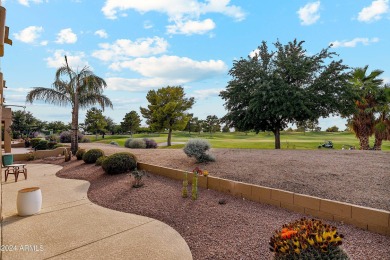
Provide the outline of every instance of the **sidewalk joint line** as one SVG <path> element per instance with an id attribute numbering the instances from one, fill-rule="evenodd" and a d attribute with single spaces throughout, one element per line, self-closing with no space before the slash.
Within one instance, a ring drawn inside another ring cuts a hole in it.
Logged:
<path id="1" fill-rule="evenodd" d="M 93 244 L 98 242 L 115 236 L 126 232 L 137 228 L 148 224 L 156 221 L 157 220 L 153 219 L 149 221 L 133 227 L 116 233 L 106 236 L 102 238 L 82 245 L 71 249 L 46 258 L 43 259 L 51 259 L 58 256 L 66 254 L 70 252 L 86 246 Z M 127 212 L 126 214 L 128 214 Z"/>

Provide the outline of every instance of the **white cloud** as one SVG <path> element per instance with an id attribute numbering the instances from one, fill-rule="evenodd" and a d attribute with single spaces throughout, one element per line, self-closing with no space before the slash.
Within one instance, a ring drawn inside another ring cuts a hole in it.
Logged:
<path id="1" fill-rule="evenodd" d="M 143 25 L 144 29 L 150 29 L 154 27 L 153 23 L 150 21 L 148 20 L 144 22 L 144 27 Z"/>
<path id="2" fill-rule="evenodd" d="M 44 2 L 41 0 L 18 0 L 19 3 L 23 5 L 28 7 L 30 2 L 37 4 Z"/>
<path id="3" fill-rule="evenodd" d="M 180 85 L 185 82 L 179 80 L 175 81 L 159 78 L 148 78 L 132 79 L 113 77 L 107 78 L 105 80 L 107 84 L 107 90 L 122 90 L 132 92 L 143 92 L 147 91 L 151 89 L 163 87 L 169 85 Z"/>
<path id="4" fill-rule="evenodd" d="M 99 36 L 101 38 L 108 38 L 108 34 L 107 33 L 104 29 L 102 29 L 95 31 L 95 32 L 94 34 Z"/>
<path id="5" fill-rule="evenodd" d="M 173 25 L 171 25 L 167 26 L 167 32 L 170 34 L 183 34 L 187 35 L 198 34 L 203 34 L 214 29 L 216 25 L 215 24 L 212 19 L 206 19 L 202 21 L 188 20 L 190 21 L 178 21 Z"/>
<path id="6" fill-rule="evenodd" d="M 22 30 L 18 33 L 14 33 L 14 37 L 18 40 L 25 43 L 34 44 L 39 37 L 40 37 L 42 32 L 44 31 L 43 27 L 35 26 L 30 26 Z"/>
<path id="7" fill-rule="evenodd" d="M 381 19 L 383 14 L 388 13 L 389 11 L 389 0 L 377 0 L 372 2 L 370 6 L 366 7 L 365 7 L 359 12 L 358 16 L 358 20 L 364 22 L 372 22 L 372 21 Z"/>
<path id="8" fill-rule="evenodd" d="M 42 41 L 41 40 L 40 45 L 45 46 L 49 45 L 48 44 L 48 41 L 44 40 L 46 41 Z"/>
<path id="9" fill-rule="evenodd" d="M 64 56 L 66 55 L 70 67 L 74 70 L 80 70 L 84 67 L 89 65 L 87 61 L 85 59 L 86 56 L 84 52 L 68 52 L 64 50 L 55 50 L 52 57 L 49 57 L 45 59 L 47 62 L 47 66 L 51 68 L 58 68 L 64 65 L 65 65 L 65 61 Z"/>
<path id="10" fill-rule="evenodd" d="M 329 43 L 333 45 L 332 47 L 335 48 L 346 47 L 353 48 L 351 47 L 356 47 L 357 44 L 360 43 L 364 45 L 369 45 L 372 43 L 374 43 L 379 42 L 379 38 L 375 38 L 354 38 L 353 40 L 347 41 L 346 40 L 342 41 L 336 41 Z"/>
<path id="11" fill-rule="evenodd" d="M 209 89 L 195 90 L 191 96 L 195 97 L 197 99 L 205 99 L 212 96 L 218 96 L 222 90 L 225 90 L 221 88 L 212 88 L 214 89 Z"/>
<path id="12" fill-rule="evenodd" d="M 22 88 L 18 87 L 20 88 L 9 88 L 8 87 L 7 92 L 11 92 L 26 93 L 28 92 L 32 89 L 30 88 Z"/>
<path id="13" fill-rule="evenodd" d="M 240 7 L 234 5 L 230 5 L 230 0 L 209 0 L 205 2 L 200 2 L 197 0 L 187 1 L 189 0 L 169 0 L 149 1 L 129 0 L 125 1 L 111 0 L 106 0 L 105 4 L 102 9 L 102 11 L 107 18 L 116 20 L 118 11 L 124 11 L 130 9 L 143 13 L 153 11 L 164 13 L 168 15 L 170 19 L 175 19 L 186 16 L 187 17 L 199 17 L 199 15 L 212 12 L 215 13 L 220 13 L 234 18 L 237 20 L 242 20 L 245 18 L 245 14 Z"/>
<path id="14" fill-rule="evenodd" d="M 93 52 L 92 55 L 94 57 L 104 61 L 112 61 L 125 60 L 131 57 L 139 57 L 160 54 L 166 52 L 168 46 L 168 42 L 164 39 L 159 37 L 155 37 L 151 38 L 141 38 L 133 41 L 126 39 L 118 39 L 112 44 L 105 43 L 98 46 L 102 49 Z"/>
<path id="15" fill-rule="evenodd" d="M 126 68 L 137 72 L 146 77 L 153 78 L 171 79 L 183 82 L 183 83 L 200 80 L 222 74 L 226 73 L 227 67 L 225 63 L 220 60 L 196 61 L 186 57 L 170 56 L 165 55 L 160 57 L 138 58 L 133 60 L 113 63 L 110 67 L 115 70 L 120 70 Z"/>
<path id="16" fill-rule="evenodd" d="M 74 33 L 73 33 L 71 28 L 65 28 L 67 29 L 63 29 L 57 34 L 57 38 L 56 43 L 61 44 L 72 44 L 76 42 L 77 42 L 77 35 Z"/>
<path id="17" fill-rule="evenodd" d="M 320 17 L 319 12 L 320 5 L 320 1 L 315 2 L 309 3 L 299 9 L 297 13 L 298 13 L 302 25 L 310 25 L 316 23 Z"/>

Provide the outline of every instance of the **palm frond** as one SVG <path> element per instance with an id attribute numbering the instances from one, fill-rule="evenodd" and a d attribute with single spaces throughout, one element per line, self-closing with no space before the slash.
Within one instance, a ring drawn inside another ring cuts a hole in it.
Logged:
<path id="1" fill-rule="evenodd" d="M 107 107 L 113 108 L 113 104 L 112 103 L 108 97 L 99 93 L 85 93 L 84 95 L 80 95 L 79 98 L 79 106 L 82 108 L 87 108 L 94 105 L 98 104 L 102 109 L 104 112 L 104 108 Z"/>
<path id="2" fill-rule="evenodd" d="M 43 100 L 47 103 L 55 104 L 56 105 L 65 106 L 71 104 L 72 104 L 72 102 L 66 94 L 64 93 L 51 88 L 47 88 L 40 87 L 36 88 L 35 88 L 28 93 L 26 97 L 26 102 L 34 103 L 32 102 L 35 100 Z"/>

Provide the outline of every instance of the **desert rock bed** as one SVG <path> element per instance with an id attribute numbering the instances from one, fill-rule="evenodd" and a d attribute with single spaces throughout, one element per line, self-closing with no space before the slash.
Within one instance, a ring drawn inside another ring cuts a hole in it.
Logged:
<path id="1" fill-rule="evenodd" d="M 268 248 L 269 239 L 275 229 L 279 229 L 283 224 L 303 217 L 303 215 L 272 206 L 244 200 L 210 190 L 199 189 L 199 199 L 193 202 L 190 198 L 182 199 L 181 194 L 181 182 L 150 174 L 144 177 L 144 187 L 136 189 L 131 187 L 131 177 L 126 174 L 111 176 L 106 175 L 100 167 L 73 160 L 69 164 L 57 159 L 40 161 L 60 164 L 65 167 L 57 175 L 62 177 L 88 180 L 91 184 L 88 194 L 90 200 L 102 206 L 116 210 L 155 218 L 171 226 L 181 234 L 188 244 L 195 259 L 270 259 L 272 255 Z M 389 164 L 390 154 L 381 152 L 370 153 L 357 151 L 303 151 L 231 150 L 219 149 L 212 152 L 218 157 L 215 163 L 197 165 L 208 170 L 212 175 L 242 181 L 333 199 L 342 196 L 345 201 L 378 208 L 389 209 Z M 338 227 L 339 232 L 345 235 L 343 246 L 352 259 L 387 259 L 390 254 L 390 238 L 336 222 L 325 221 L 330 224 Z M 159 149 L 155 150 L 130 150 L 138 156 L 140 161 L 185 170 L 191 170 L 196 166 L 193 161 L 185 156 L 182 150 Z M 87 144 L 88 148 L 99 146 L 108 154 L 126 149 L 107 145 Z M 375 195 L 379 198 L 368 200 L 370 205 L 362 203 Z M 223 198 L 227 204 L 221 205 L 217 202 Z"/>
<path id="2" fill-rule="evenodd" d="M 187 157 L 181 149 L 130 149 L 95 143 L 82 144 L 86 149 L 100 147 L 108 154 L 121 151 L 129 151 L 135 154 L 141 162 L 183 170 L 192 171 L 196 166 L 209 171 L 210 175 L 223 178 L 250 183 L 333 200 L 390 211 L 390 152 L 373 151 L 325 150 L 278 150 L 226 149 L 215 149 L 211 151 L 216 156 L 216 162 L 205 164 L 195 164 L 193 159 Z"/>

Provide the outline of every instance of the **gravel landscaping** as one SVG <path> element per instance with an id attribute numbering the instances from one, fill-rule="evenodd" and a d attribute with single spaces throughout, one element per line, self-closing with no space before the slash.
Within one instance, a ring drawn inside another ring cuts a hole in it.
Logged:
<path id="1" fill-rule="evenodd" d="M 130 149 L 95 143 L 81 144 L 83 148 L 89 149 L 99 147 L 105 150 L 107 154 L 125 150 L 134 153 L 141 162 L 190 171 L 197 166 L 209 171 L 210 175 L 289 191 L 329 199 L 390 211 L 390 152 L 349 150 L 262 150 L 240 149 L 213 149 L 212 153 L 216 156 L 216 162 L 205 164 L 195 164 L 193 159 L 187 157 L 181 149 Z"/>
<path id="2" fill-rule="evenodd" d="M 65 168 L 57 174 L 61 177 L 88 180 L 91 184 L 88 194 L 90 200 L 107 208 L 151 217 L 164 222 L 176 229 L 184 238 L 188 244 L 195 259 L 270 259 L 272 255 L 268 248 L 269 239 L 275 229 L 279 229 L 283 224 L 303 217 L 303 215 L 272 206 L 244 200 L 210 190 L 199 189 L 199 199 L 195 201 L 181 198 L 181 182 L 150 174 L 144 177 L 145 185 L 139 189 L 131 188 L 131 177 L 126 174 L 114 176 L 107 176 L 100 167 L 73 160 L 69 163 L 63 163 L 63 160 L 46 160 L 42 162 L 61 164 Z M 340 196 L 346 201 L 378 208 L 389 209 L 389 165 L 390 153 L 380 152 L 340 151 L 312 151 L 235 150 L 219 149 L 212 152 L 218 157 L 215 163 L 199 165 L 208 170 L 211 175 L 264 185 L 332 199 L 336 199 Z M 387 259 L 390 254 L 390 237 L 383 236 L 340 223 L 325 221 L 330 224 L 338 227 L 340 233 L 345 235 L 343 246 L 352 259 Z M 179 169 L 192 170 L 195 165 L 192 159 L 186 157 L 181 150 L 157 150 L 131 150 L 139 157 L 140 161 Z M 108 154 L 126 149 L 106 145 L 100 145 Z M 99 144 L 82 144 L 86 148 L 95 147 Z M 227 204 L 221 205 L 217 202 L 223 198 Z"/>

